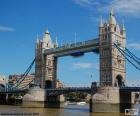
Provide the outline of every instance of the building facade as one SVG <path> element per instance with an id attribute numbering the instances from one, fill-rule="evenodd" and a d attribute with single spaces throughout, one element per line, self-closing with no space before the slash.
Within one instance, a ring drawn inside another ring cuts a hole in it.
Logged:
<path id="1" fill-rule="evenodd" d="M 7 76 L 0 75 L 0 88 L 2 88 L 6 87 L 7 82 L 6 77 Z"/>
<path id="2" fill-rule="evenodd" d="M 22 81 L 22 79 L 21 78 L 23 77 L 23 75 L 18 75 L 18 74 L 15 74 L 15 75 L 9 75 L 9 81 L 8 82 L 10 87 L 17 87 L 17 88 L 28 88 L 31 87 L 31 85 L 34 85 L 34 78 L 35 78 L 35 75 L 34 74 L 30 74 L 26 76 L 25 79 Z M 18 80 L 20 80 L 18 81 Z M 29 84 L 30 83 L 30 85 Z M 22 81 L 22 82 L 21 81 Z"/>
<path id="3" fill-rule="evenodd" d="M 103 24 L 102 18 L 100 22 L 99 33 L 99 41 L 100 49 L 99 47 L 100 55 L 100 81 L 101 85 L 108 86 L 122 86 L 125 80 L 126 73 L 125 64 L 125 55 L 123 56 L 114 45 L 114 43 L 118 45 L 121 49 L 125 50 L 126 42 L 126 35 L 125 28 L 123 24 L 121 26 L 116 22 L 115 15 L 113 9 L 112 9 L 110 13 L 109 20 L 108 22 L 104 22 Z"/>
<path id="4" fill-rule="evenodd" d="M 53 57 L 53 55 L 44 55 L 43 52 L 45 49 L 49 49 L 54 48 L 58 46 L 57 41 L 56 39 L 55 43 L 52 43 L 51 37 L 49 32 L 47 31 L 49 30 L 47 30 L 44 35 L 44 36 L 42 40 L 37 38 L 36 46 L 35 55 L 36 53 L 35 68 L 35 81 L 36 85 L 40 86 L 42 88 L 48 88 L 55 87 L 56 85 L 56 76 L 57 72 L 56 74 L 57 66 L 57 58 Z"/>

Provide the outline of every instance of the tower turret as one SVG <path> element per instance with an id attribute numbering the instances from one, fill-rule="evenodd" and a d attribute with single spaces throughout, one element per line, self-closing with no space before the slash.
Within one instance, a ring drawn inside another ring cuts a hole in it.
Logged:
<path id="1" fill-rule="evenodd" d="M 56 36 L 54 44 L 54 48 L 58 47 L 58 43 L 57 38 Z"/>
<path id="2" fill-rule="evenodd" d="M 53 47 L 50 34 L 48 30 L 46 30 L 46 31 L 43 38 L 43 48 L 52 48 Z"/>
<path id="3" fill-rule="evenodd" d="M 123 22 L 122 29 L 122 34 L 125 39 L 126 37 L 126 30 Z"/>
<path id="4" fill-rule="evenodd" d="M 111 86 L 122 86 L 124 81 L 125 81 L 125 57 L 121 55 L 117 48 L 114 47 L 114 43 L 118 43 L 118 44 L 121 48 L 125 48 L 125 39 L 124 35 L 125 33 L 125 29 L 124 27 L 120 28 L 119 24 L 117 23 L 115 18 L 114 11 L 112 8 L 110 14 L 109 18 L 109 22 L 108 23 L 104 23 L 102 28 L 102 22 L 100 25 L 99 39 L 100 49 L 99 47 L 100 55 L 100 80 L 101 84 Z"/>
<path id="5" fill-rule="evenodd" d="M 103 21 L 101 16 L 100 21 L 100 26 L 98 26 L 102 28 L 103 26 Z"/>
<path id="6" fill-rule="evenodd" d="M 115 15 L 113 7 L 110 12 L 109 23 L 111 25 L 116 25 L 116 22 Z"/>

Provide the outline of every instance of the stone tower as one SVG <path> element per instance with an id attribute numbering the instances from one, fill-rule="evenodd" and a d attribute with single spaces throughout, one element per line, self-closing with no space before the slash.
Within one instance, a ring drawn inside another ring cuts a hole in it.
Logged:
<path id="1" fill-rule="evenodd" d="M 115 43 L 120 47 L 125 50 L 126 40 L 126 34 L 124 25 L 121 25 L 121 26 L 116 22 L 115 15 L 113 9 L 112 9 L 110 13 L 109 20 L 108 22 L 103 23 L 103 22 L 101 18 L 99 29 L 99 39 L 100 49 L 99 47 L 100 55 L 100 81 L 102 86 L 121 86 L 124 84 L 126 73 L 125 61 L 125 57 L 114 47 L 114 43 Z"/>
<path id="2" fill-rule="evenodd" d="M 42 88 L 54 88 L 56 84 L 55 83 L 56 73 L 57 59 L 51 55 L 45 55 L 43 54 L 45 49 L 49 49 L 52 48 L 57 47 L 57 41 L 54 45 L 52 42 L 50 34 L 47 29 L 44 35 L 43 40 L 39 40 L 37 39 L 35 54 L 36 54 L 35 71 L 35 81 L 36 85 L 38 85 Z"/>

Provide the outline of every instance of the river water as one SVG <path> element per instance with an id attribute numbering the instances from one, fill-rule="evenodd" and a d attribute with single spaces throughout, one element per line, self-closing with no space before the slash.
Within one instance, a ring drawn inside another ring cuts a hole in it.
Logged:
<path id="1" fill-rule="evenodd" d="M 58 109 L 44 108 L 23 108 L 20 106 L 16 106 L 4 105 L 0 105 L 0 116 L 125 116 L 125 114 L 121 113 L 89 113 L 89 106 L 87 105 L 82 106 L 74 105 L 68 105 L 63 108 Z M 140 114 L 138 115 L 140 116 Z M 139 108 L 139 105 L 138 106 Z"/>

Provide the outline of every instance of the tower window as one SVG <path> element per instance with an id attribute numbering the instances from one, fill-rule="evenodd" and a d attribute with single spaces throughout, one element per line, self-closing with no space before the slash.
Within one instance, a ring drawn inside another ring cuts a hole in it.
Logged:
<path id="1" fill-rule="evenodd" d="M 116 33 L 116 27 L 115 25 L 114 30 Z"/>
<path id="2" fill-rule="evenodd" d="M 105 32 L 107 32 L 107 26 L 105 29 Z"/>
<path id="3" fill-rule="evenodd" d="M 51 60 L 48 61 L 48 66 L 51 66 Z"/>

